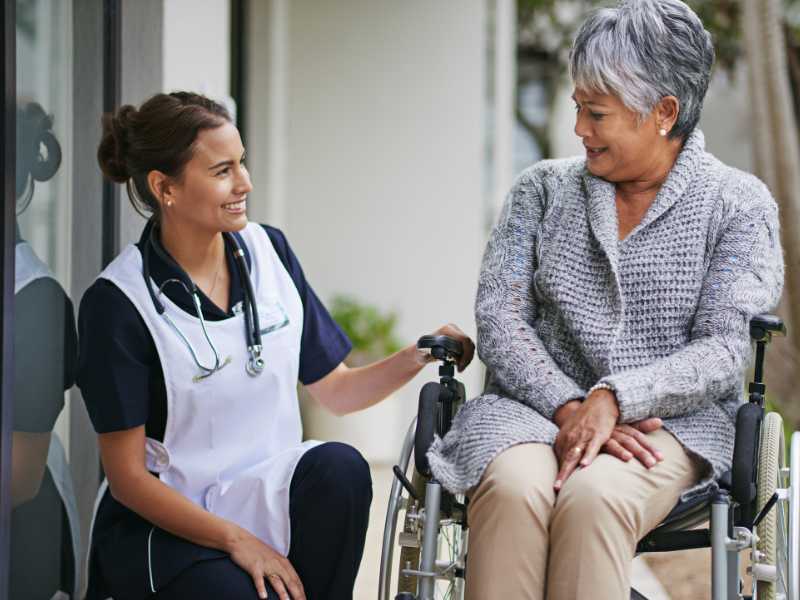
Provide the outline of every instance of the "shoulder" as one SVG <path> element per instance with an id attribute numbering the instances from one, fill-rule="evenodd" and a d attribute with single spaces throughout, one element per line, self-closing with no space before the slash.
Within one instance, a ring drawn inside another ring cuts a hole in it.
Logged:
<path id="1" fill-rule="evenodd" d="M 568 158 L 541 160 L 522 171 L 518 176 L 515 182 L 515 186 L 546 189 L 572 181 L 577 181 L 585 172 L 585 161 L 583 157 L 576 156 Z"/>
<path id="2" fill-rule="evenodd" d="M 131 323 L 140 324 L 141 318 L 133 303 L 122 290 L 110 280 L 100 277 L 86 290 L 80 302 L 79 311 L 79 319 L 83 325 L 90 322 L 94 325 L 103 327 L 107 332 L 108 328 L 117 329 Z"/>
<path id="3" fill-rule="evenodd" d="M 714 172 L 719 180 L 719 191 L 718 198 L 720 215 L 724 223 L 735 218 L 739 215 L 755 213 L 772 216 L 777 220 L 778 206 L 772 194 L 763 181 L 753 174 L 725 164 L 709 154 L 709 168 Z"/>
<path id="4" fill-rule="evenodd" d="M 564 198 L 580 196 L 581 179 L 585 173 L 585 160 L 582 156 L 563 159 L 549 159 L 540 161 L 527 168 L 518 175 L 510 191 L 505 207 L 505 213 L 509 216 L 513 213 L 519 215 L 525 214 L 533 221 L 538 222 L 551 213 L 554 206 L 564 203 Z"/>
<path id="5" fill-rule="evenodd" d="M 290 253 L 290 247 L 287 238 L 283 231 L 278 228 L 265 224 L 258 224 L 266 233 L 274 249 L 282 259 Z"/>

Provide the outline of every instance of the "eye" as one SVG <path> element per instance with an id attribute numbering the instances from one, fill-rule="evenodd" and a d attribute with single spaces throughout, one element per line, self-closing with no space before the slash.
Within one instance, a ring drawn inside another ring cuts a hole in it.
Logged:
<path id="1" fill-rule="evenodd" d="M 602 120 L 605 115 L 601 113 L 591 112 L 590 111 L 590 116 L 595 120 L 600 121 L 598 120 Z"/>
<path id="2" fill-rule="evenodd" d="M 230 167 L 225 167 L 225 168 L 216 173 L 216 177 L 220 177 L 224 175 L 227 175 L 230 170 Z"/>

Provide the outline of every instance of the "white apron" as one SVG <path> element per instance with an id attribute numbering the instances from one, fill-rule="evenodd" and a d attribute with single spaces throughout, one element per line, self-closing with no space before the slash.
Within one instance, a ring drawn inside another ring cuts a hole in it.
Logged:
<path id="1" fill-rule="evenodd" d="M 143 279 L 141 252 L 130 244 L 99 276 L 113 282 L 132 301 L 153 337 L 164 373 L 168 410 L 163 444 L 148 437 L 146 444 L 147 469 L 158 474 L 161 480 L 207 511 L 240 525 L 286 557 L 290 547 L 289 490 L 294 470 L 303 453 L 321 442 L 308 441 L 303 444 L 297 390 L 303 311 L 300 296 L 261 225 L 250 223 L 241 233 L 251 257 L 251 279 L 259 311 L 265 366 L 260 376 L 252 377 L 245 370 L 247 354 L 244 318 L 241 311 L 226 320 L 206 322 L 207 330 L 223 361 L 230 356 L 230 364 L 209 377 L 195 382 L 199 371 L 183 341 L 156 310 Z M 171 319 L 193 346 L 201 364 L 214 365 L 213 356 L 196 315 L 185 313 L 163 294 L 159 297 Z"/>

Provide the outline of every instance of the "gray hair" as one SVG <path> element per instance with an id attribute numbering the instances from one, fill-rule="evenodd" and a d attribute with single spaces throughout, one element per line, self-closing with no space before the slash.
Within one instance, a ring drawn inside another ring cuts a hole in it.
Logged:
<path id="1" fill-rule="evenodd" d="M 577 88 L 615 95 L 643 120 L 665 96 L 675 96 L 680 104 L 678 118 L 668 137 L 686 137 L 698 123 L 714 60 L 714 50 L 710 34 L 695 13 L 680 0 L 623 0 L 617 7 L 600 9 L 593 12 L 581 26 L 574 40 L 569 59 L 570 74 Z"/>

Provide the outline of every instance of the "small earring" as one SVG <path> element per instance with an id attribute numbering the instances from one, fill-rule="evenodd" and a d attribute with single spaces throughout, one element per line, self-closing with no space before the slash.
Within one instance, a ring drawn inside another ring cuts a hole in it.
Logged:
<path id="1" fill-rule="evenodd" d="M 659 135 L 663 137 L 667 135 L 667 131 L 666 129 L 662 127 L 659 131 Z"/>
<path id="2" fill-rule="evenodd" d="M 167 203 L 167 207 L 172 207 L 173 205 L 173 200 L 168 200 Z"/>

